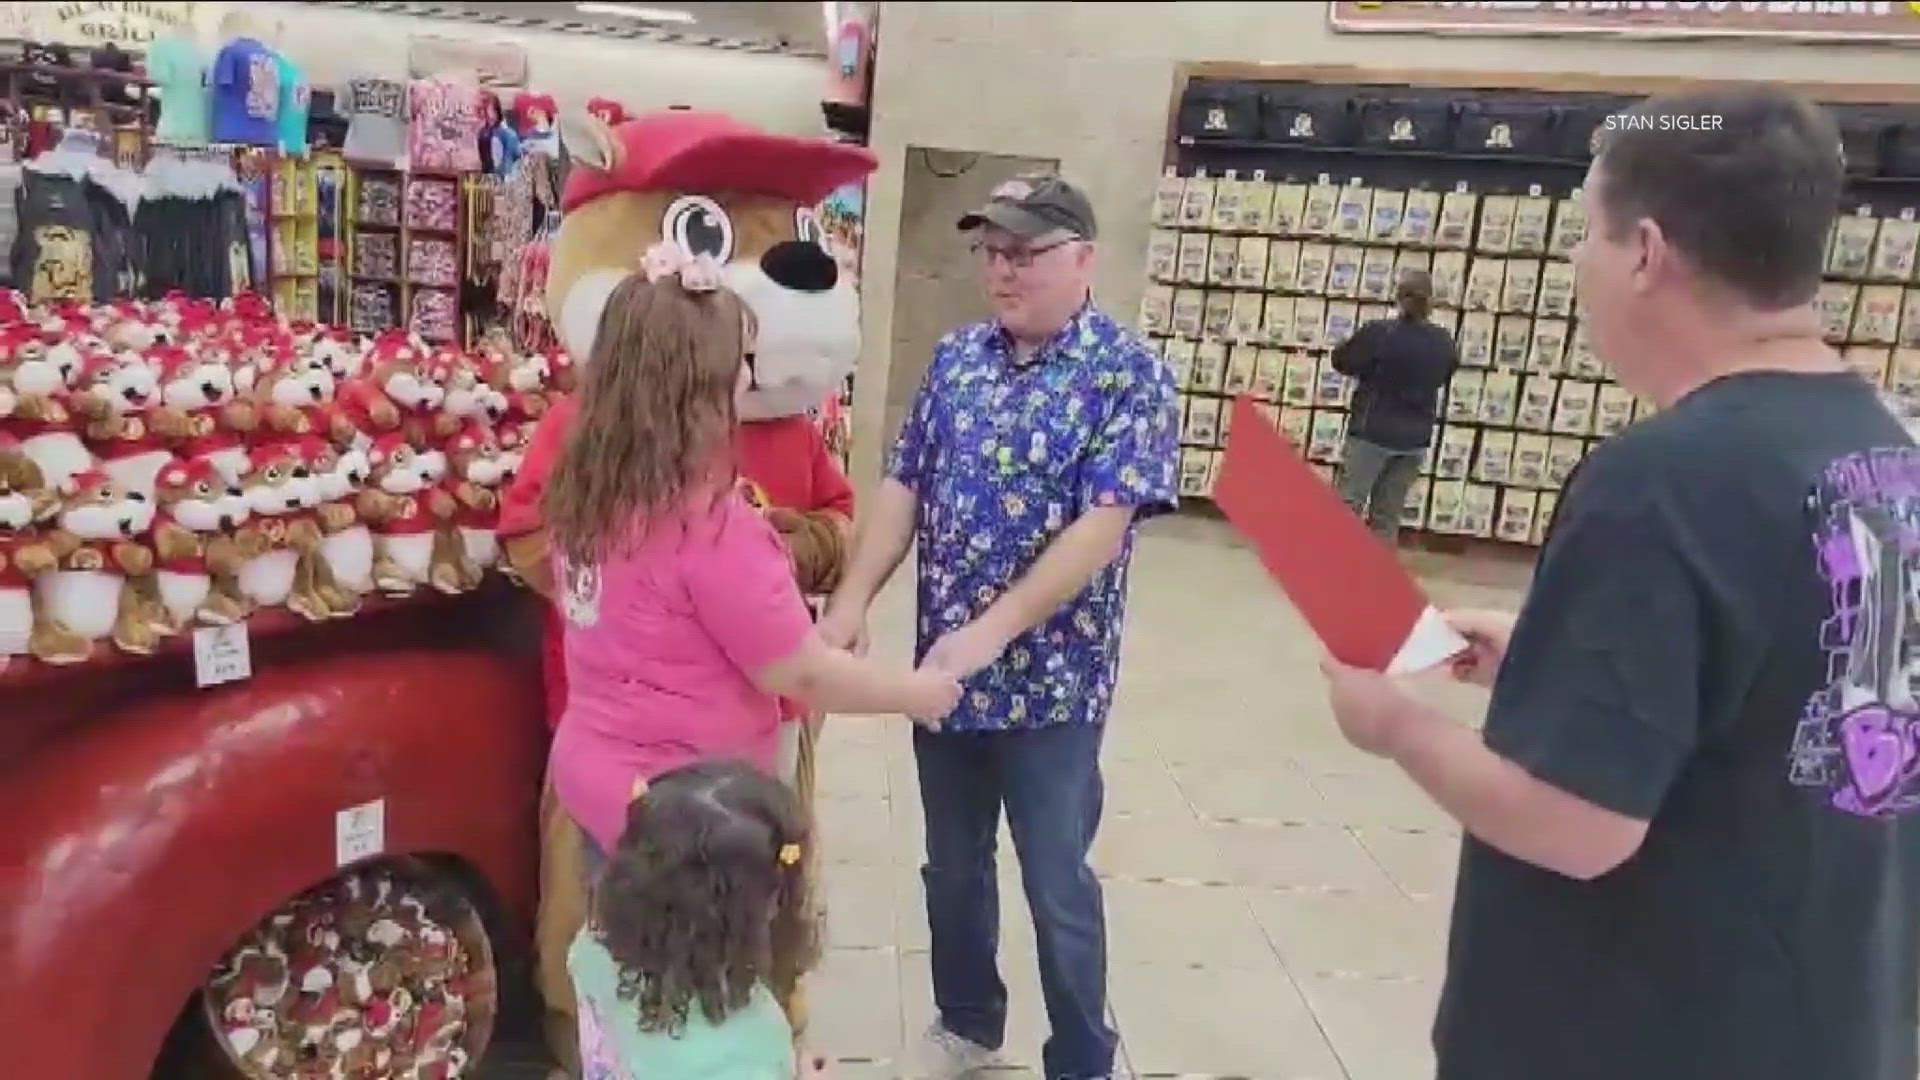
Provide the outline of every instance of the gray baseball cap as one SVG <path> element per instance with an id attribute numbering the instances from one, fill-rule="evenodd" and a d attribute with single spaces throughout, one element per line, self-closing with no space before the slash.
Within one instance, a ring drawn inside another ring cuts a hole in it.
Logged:
<path id="1" fill-rule="evenodd" d="M 1028 241 L 1060 232 L 1066 232 L 1079 239 L 1090 240 L 1096 237 L 1095 217 L 1090 201 L 1080 189 L 1066 180 L 1050 175 L 1025 175 L 1006 181 L 995 189 L 986 205 L 960 218 L 957 227 L 965 232 L 991 224 Z"/>

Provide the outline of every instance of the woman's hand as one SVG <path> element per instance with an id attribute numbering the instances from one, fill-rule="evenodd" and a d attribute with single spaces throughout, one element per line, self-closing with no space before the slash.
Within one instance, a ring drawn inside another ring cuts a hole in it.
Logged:
<path id="1" fill-rule="evenodd" d="M 1512 613 L 1486 610 L 1465 610 L 1447 613 L 1445 617 L 1450 627 L 1467 639 L 1470 648 L 1451 662 L 1450 669 L 1454 679 L 1486 688 L 1491 688 L 1506 653 L 1516 620 Z"/>
<path id="2" fill-rule="evenodd" d="M 913 701 L 905 711 L 912 720 L 930 730 L 938 730 L 942 720 L 956 709 L 962 693 L 961 685 L 952 674 L 933 666 L 922 666 L 909 677 Z"/>

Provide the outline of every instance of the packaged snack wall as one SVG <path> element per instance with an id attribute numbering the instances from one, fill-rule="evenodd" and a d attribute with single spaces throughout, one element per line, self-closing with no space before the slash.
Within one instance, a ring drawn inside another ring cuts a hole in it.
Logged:
<path id="1" fill-rule="evenodd" d="M 357 332 L 374 332 L 399 325 L 433 343 L 457 343 L 463 339 L 460 298 L 463 259 L 462 244 L 463 199 L 459 177 L 409 174 L 390 170 L 356 168 L 352 188 L 353 226 L 349 254 L 351 292 L 348 302 L 348 325 Z"/>
<path id="2" fill-rule="evenodd" d="M 1190 498 L 1210 495 L 1235 396 L 1250 394 L 1331 483 L 1339 465 L 1353 388 L 1331 367 L 1330 352 L 1362 323 L 1391 316 L 1395 281 L 1408 268 L 1428 270 L 1434 283 L 1434 321 L 1455 335 L 1462 365 L 1440 403 L 1442 420 L 1404 513 L 1409 529 L 1538 545 L 1542 541 L 1562 486 L 1594 445 L 1650 412 L 1598 365 L 1577 317 L 1570 254 L 1586 230 L 1581 185 L 1599 128 L 1634 98 L 1611 95 L 1194 79 L 1182 91 L 1167 168 L 1155 196 L 1140 324 L 1166 356 L 1183 391 L 1181 491 Z M 1820 304 L 1830 338 L 1865 376 L 1920 410 L 1920 219 L 1920 107 L 1835 106 L 1849 147 L 1849 212 L 1835 227 Z"/>

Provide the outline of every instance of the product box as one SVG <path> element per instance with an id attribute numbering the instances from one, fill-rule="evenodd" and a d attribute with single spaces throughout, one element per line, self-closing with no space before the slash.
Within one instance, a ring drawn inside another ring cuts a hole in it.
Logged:
<path id="1" fill-rule="evenodd" d="M 1286 405 L 1304 408 L 1313 404 L 1317 387 L 1318 375 L 1318 362 L 1313 355 L 1303 352 L 1283 352 L 1284 366 L 1280 400 Z"/>
<path id="2" fill-rule="evenodd" d="M 1251 393 L 1254 389 L 1258 368 L 1259 349 L 1255 345 L 1237 344 L 1229 348 L 1222 389 L 1226 395 L 1237 397 Z"/>
<path id="3" fill-rule="evenodd" d="M 1521 380 L 1518 405 L 1515 413 L 1514 424 L 1517 428 L 1538 432 L 1548 432 L 1551 428 L 1557 392 L 1556 379 L 1543 375 L 1529 375 Z"/>
<path id="4" fill-rule="evenodd" d="M 1524 544 L 1532 542 L 1539 497 L 1536 492 L 1509 487 L 1501 493 L 1498 519 L 1494 531 L 1495 538 L 1506 542 Z"/>
<path id="5" fill-rule="evenodd" d="M 1516 258 L 1508 260 L 1503 281 L 1499 311 L 1511 313 L 1533 313 L 1540 279 L 1542 275 L 1542 262 L 1537 259 Z"/>
<path id="6" fill-rule="evenodd" d="M 1207 279 L 1210 238 L 1208 234 L 1199 232 L 1178 233 L 1175 273 L 1178 283 L 1193 285 L 1204 285 Z"/>
<path id="7" fill-rule="evenodd" d="M 1487 485 L 1468 483 L 1463 490 L 1461 521 L 1461 531 L 1468 535 L 1483 538 L 1492 538 L 1497 508 L 1497 489 Z"/>
<path id="8" fill-rule="evenodd" d="M 1337 198 L 1331 232 L 1335 238 L 1346 240 L 1360 240 L 1366 237 L 1371 224 L 1373 196 L 1371 189 L 1354 182 L 1342 188 Z"/>
<path id="9" fill-rule="evenodd" d="M 1461 322 L 1461 313 L 1457 308 L 1437 307 L 1430 312 L 1429 320 L 1437 327 L 1447 332 L 1450 337 L 1458 338 Z"/>
<path id="10" fill-rule="evenodd" d="M 1484 371 L 1462 368 L 1454 371 L 1447 393 L 1445 418 L 1450 423 L 1476 423 L 1480 421 L 1482 399 L 1486 376 Z"/>
<path id="11" fill-rule="evenodd" d="M 1155 229 L 1150 231 L 1147 252 L 1147 267 L 1149 277 L 1154 281 L 1171 283 L 1178 280 L 1180 233 L 1166 229 Z"/>
<path id="12" fill-rule="evenodd" d="M 1289 346 L 1295 343 L 1294 326 L 1295 297 L 1287 296 L 1266 296 L 1263 305 L 1261 340 L 1270 346 Z"/>
<path id="13" fill-rule="evenodd" d="M 1861 288 L 1849 340 L 1856 343 L 1893 345 L 1898 340 L 1904 291 L 1899 285 L 1873 285 Z"/>
<path id="14" fill-rule="evenodd" d="M 1461 317 L 1456 338 L 1456 344 L 1461 364 L 1465 366 L 1483 368 L 1492 366 L 1494 353 L 1496 324 L 1494 315 L 1484 312 L 1464 312 Z"/>
<path id="15" fill-rule="evenodd" d="M 1431 253 L 1422 250 L 1401 248 L 1395 251 L 1391 281 L 1395 284 L 1408 273 L 1414 271 L 1426 272 L 1431 275 L 1433 261 Z"/>
<path id="16" fill-rule="evenodd" d="M 1304 242 L 1300 247 L 1294 287 L 1297 293 L 1315 296 L 1326 295 L 1333 248 L 1324 243 Z"/>
<path id="17" fill-rule="evenodd" d="M 1395 306 L 1389 304 L 1373 303 L 1366 303 L 1359 306 L 1358 326 L 1362 326 L 1375 321 L 1393 318 L 1396 312 Z"/>
<path id="18" fill-rule="evenodd" d="M 1557 507 L 1559 496 L 1556 492 L 1544 491 L 1539 493 L 1532 542 L 1535 546 L 1544 546 L 1547 541 Z"/>
<path id="19" fill-rule="evenodd" d="M 1272 218 L 1276 186 L 1274 182 L 1265 179 L 1264 171 L 1256 171 L 1253 180 L 1245 182 L 1241 194 L 1241 230 L 1263 234 L 1273 233 Z"/>
<path id="20" fill-rule="evenodd" d="M 1229 335 L 1234 342 L 1257 343 L 1263 340 L 1263 323 L 1265 294 L 1258 292 L 1238 292 L 1233 294 Z"/>
<path id="21" fill-rule="evenodd" d="M 1304 452 L 1311 438 L 1312 414 L 1311 409 L 1303 408 L 1282 407 L 1279 426 L 1281 433 L 1298 449 Z"/>
<path id="22" fill-rule="evenodd" d="M 1407 192 L 1398 238 L 1398 243 L 1410 245 L 1426 245 L 1432 242 L 1437 227 L 1442 201 L 1439 192 L 1416 190 Z"/>
<path id="23" fill-rule="evenodd" d="M 1430 265 L 1434 305 L 1460 307 L 1465 292 L 1467 276 L 1468 256 L 1464 251 L 1441 251 L 1433 254 Z"/>
<path id="24" fill-rule="evenodd" d="M 1267 277 L 1271 241 L 1263 236 L 1244 236 L 1239 239 L 1235 267 L 1234 285 L 1242 288 L 1259 289 L 1264 287 Z"/>
<path id="25" fill-rule="evenodd" d="M 1276 404 L 1266 401 L 1256 401 L 1254 404 L 1257 411 L 1266 423 L 1278 430 L 1280 422 L 1280 407 Z"/>
<path id="26" fill-rule="evenodd" d="M 1216 183 L 1215 198 L 1209 227 L 1216 232 L 1231 232 L 1240 229 L 1241 209 L 1241 194 L 1245 185 L 1234 173 L 1230 172 Z"/>
<path id="27" fill-rule="evenodd" d="M 1547 486 L 1549 442 L 1548 436 L 1518 432 L 1515 437 L 1513 459 L 1511 471 L 1511 483 L 1528 488 L 1537 488 Z"/>
<path id="28" fill-rule="evenodd" d="M 1564 319 L 1541 318 L 1534 321 L 1532 340 L 1526 365 L 1530 372 L 1542 374 L 1558 374 L 1563 368 L 1569 325 Z"/>
<path id="29" fill-rule="evenodd" d="M 1889 386 L 1892 395 L 1910 415 L 1920 415 L 1920 349 L 1903 349 L 1895 349 L 1892 356 Z"/>
<path id="30" fill-rule="evenodd" d="M 1322 338 L 1326 316 L 1327 301 L 1316 297 L 1302 296 L 1295 299 L 1294 322 L 1294 332 L 1295 344 L 1302 348 L 1314 349 L 1322 347 Z"/>
<path id="31" fill-rule="evenodd" d="M 1526 368 L 1533 334 L 1532 319 L 1523 315 L 1502 315 L 1497 317 L 1493 362 L 1495 367 L 1502 370 L 1519 371 Z"/>
<path id="32" fill-rule="evenodd" d="M 1393 243 L 1400 233 L 1406 204 L 1406 192 L 1375 188 L 1372 196 L 1371 223 L 1368 230 L 1368 238 L 1377 243 L 1388 244 Z"/>
<path id="33" fill-rule="evenodd" d="M 1361 265 L 1357 293 L 1363 299 L 1379 301 L 1391 301 L 1394 297 L 1397 282 L 1395 275 L 1396 254 L 1393 249 L 1377 247 L 1365 250 Z"/>
<path id="34" fill-rule="evenodd" d="M 1307 455 L 1313 460 L 1333 464 L 1339 463 L 1344 446 L 1347 416 L 1344 412 L 1314 410 Z"/>
<path id="35" fill-rule="evenodd" d="M 1536 311 L 1542 315 L 1563 318 L 1573 315 L 1575 279 L 1571 263 L 1557 261 L 1549 261 L 1542 265 Z"/>
<path id="36" fill-rule="evenodd" d="M 1637 404 L 1631 393 L 1618 385 L 1606 384 L 1599 387 L 1596 398 L 1594 425 L 1594 433 L 1601 436 L 1611 436 L 1623 430 L 1633 422 Z"/>
<path id="37" fill-rule="evenodd" d="M 1230 287 L 1235 283 L 1239 248 L 1239 237 L 1227 235 L 1213 235 L 1210 239 L 1207 284 L 1220 288 Z"/>
<path id="38" fill-rule="evenodd" d="M 1841 354 L 1847 365 L 1857 372 L 1868 382 L 1879 387 L 1890 386 L 1893 349 L 1875 345 L 1853 345 L 1845 348 Z"/>
<path id="39" fill-rule="evenodd" d="M 1353 299 L 1358 296 L 1360 274 L 1364 253 L 1362 247 L 1347 245 L 1341 245 L 1333 248 L 1329 260 L 1329 269 L 1325 292 L 1331 298 Z"/>
<path id="40" fill-rule="evenodd" d="M 1462 480 L 1469 475 L 1476 446 L 1477 429 L 1470 427 L 1447 426 L 1442 431 L 1435 450 L 1433 476 L 1440 480 Z"/>
<path id="41" fill-rule="evenodd" d="M 1483 389 L 1481 419 L 1483 423 L 1495 426 L 1511 426 L 1515 425 L 1520 389 L 1520 376 L 1510 372 L 1494 371 L 1487 374 Z"/>
<path id="42" fill-rule="evenodd" d="M 1516 197 L 1504 195 L 1488 195 L 1482 199 L 1478 234 L 1474 246 L 1477 251 L 1494 254 L 1505 254 L 1511 250 L 1517 203 Z"/>
<path id="43" fill-rule="evenodd" d="M 1205 303 L 1205 293 L 1196 289 L 1177 289 L 1173 295 L 1170 327 L 1173 335 L 1189 338 L 1198 338 L 1203 330 Z"/>
<path id="44" fill-rule="evenodd" d="M 1236 412 L 1234 399 L 1229 398 L 1220 400 L 1220 409 L 1218 430 L 1216 436 L 1215 445 L 1222 448 L 1229 446 L 1234 417 Z"/>
<path id="45" fill-rule="evenodd" d="M 1181 228 L 1205 230 L 1211 223 L 1217 179 L 1197 175 L 1187 179 L 1182 199 L 1179 224 Z"/>
<path id="46" fill-rule="evenodd" d="M 1276 185 L 1274 198 L 1271 205 L 1271 233 L 1281 236 L 1296 236 L 1302 234 L 1307 192 L 1307 185 L 1295 183 L 1280 183 Z"/>
<path id="47" fill-rule="evenodd" d="M 1913 288 L 1905 291 L 1903 300 L 1901 322 L 1897 337 L 1897 344 L 1905 348 L 1920 348 L 1920 288 Z"/>
<path id="48" fill-rule="evenodd" d="M 1828 341 L 1836 343 L 1844 342 L 1852 327 L 1858 302 L 1859 286 L 1843 282 L 1823 282 L 1819 288 L 1816 302 L 1821 318 L 1824 335 Z"/>
<path id="49" fill-rule="evenodd" d="M 1337 347 L 1351 337 L 1358 324 L 1358 305 L 1350 301 L 1330 301 L 1327 305 L 1327 315 L 1323 340 L 1325 346 L 1329 348 Z"/>
<path id="50" fill-rule="evenodd" d="M 1267 402 L 1276 402 L 1282 400 L 1282 389 L 1287 354 L 1276 348 L 1262 348 L 1257 351 L 1256 370 L 1251 391 L 1255 397 Z"/>
<path id="51" fill-rule="evenodd" d="M 1184 390 L 1192 390 L 1196 374 L 1198 341 L 1192 339 L 1175 337 L 1168 340 L 1163 354 L 1177 388 Z"/>
<path id="52" fill-rule="evenodd" d="M 1264 287 L 1269 291 L 1290 292 L 1295 290 L 1301 243 L 1296 240 L 1272 240 L 1269 245 Z"/>
<path id="53" fill-rule="evenodd" d="M 1306 191 L 1305 206 L 1301 219 L 1300 230 L 1305 236 L 1328 237 L 1333 233 L 1334 216 L 1338 205 L 1340 189 L 1331 183 L 1317 183 L 1308 186 Z"/>
<path id="54" fill-rule="evenodd" d="M 1514 433 L 1489 429 L 1481 432 L 1477 451 L 1472 472 L 1472 478 L 1483 483 L 1502 484 L 1510 482 L 1515 439 Z"/>
<path id="55" fill-rule="evenodd" d="M 1220 451 L 1211 451 L 1208 456 L 1208 472 L 1205 497 L 1211 498 L 1218 483 L 1224 461 L 1224 453 Z"/>
<path id="56" fill-rule="evenodd" d="M 1436 480 L 1432 483 L 1428 516 L 1428 527 L 1433 533 L 1448 534 L 1459 534 L 1466 531 L 1463 527 L 1463 516 L 1465 512 L 1466 482 L 1459 480 Z"/>
<path id="57" fill-rule="evenodd" d="M 1916 279 L 1916 262 L 1920 252 L 1920 221 L 1913 220 L 1912 211 L 1906 211 L 1906 217 L 1883 220 L 1867 275 L 1877 281 L 1907 282 Z"/>
<path id="58" fill-rule="evenodd" d="M 1558 399 L 1554 411 L 1552 429 L 1556 434 L 1569 435 L 1592 435 L 1596 400 L 1596 386 L 1592 383 L 1570 379 L 1560 382 Z"/>
<path id="59" fill-rule="evenodd" d="M 1585 237 L 1587 226 L 1587 216 L 1581 189 L 1575 189 L 1568 197 L 1555 201 L 1554 220 L 1548 243 L 1548 253 L 1565 259 Z"/>
<path id="60" fill-rule="evenodd" d="M 1344 409 L 1350 404 L 1352 392 L 1352 381 L 1334 369 L 1330 359 L 1325 359 L 1318 364 L 1314 396 L 1314 404 L 1317 409 Z"/>
<path id="61" fill-rule="evenodd" d="M 1487 257 L 1474 257 L 1468 271 L 1461 306 L 1468 311 L 1492 312 L 1496 310 L 1500 304 L 1507 260 Z"/>
<path id="62" fill-rule="evenodd" d="M 1576 323 L 1569 337 L 1565 370 L 1570 376 L 1592 379 L 1600 379 L 1606 376 L 1605 369 L 1593 352 L 1584 324 Z"/>
<path id="63" fill-rule="evenodd" d="M 1172 320 L 1171 316 L 1174 291 L 1170 285 L 1148 284 L 1143 290 L 1139 318 L 1139 329 L 1149 335 L 1166 333 L 1170 329 Z"/>
<path id="64" fill-rule="evenodd" d="M 1183 497 L 1205 497 L 1209 492 L 1212 451 L 1189 446 L 1181 449 L 1179 461 L 1179 494 Z"/>
<path id="65" fill-rule="evenodd" d="M 1471 232 L 1479 197 L 1470 192 L 1457 190 L 1443 195 L 1433 241 L 1435 246 L 1444 248 L 1465 249 L 1472 239 Z"/>
<path id="66" fill-rule="evenodd" d="M 1400 519 L 1401 528 L 1419 530 L 1426 528 L 1428 501 L 1432 482 L 1424 477 L 1413 481 L 1408 487 L 1407 498 Z"/>
<path id="67" fill-rule="evenodd" d="M 1556 436 L 1550 440 L 1547 461 L 1547 485 L 1555 489 L 1562 488 L 1585 457 L 1585 443 L 1577 437 Z"/>
<path id="68" fill-rule="evenodd" d="M 1218 444 L 1222 414 L 1222 400 L 1213 397 L 1195 396 L 1188 401 L 1186 426 L 1184 430 L 1184 440 L 1187 444 L 1210 447 Z"/>
<path id="69" fill-rule="evenodd" d="M 1541 255 L 1546 252 L 1552 213 L 1552 200 L 1544 196 L 1528 196 L 1517 199 L 1512 235 L 1511 251 L 1516 254 Z"/>
<path id="70" fill-rule="evenodd" d="M 1195 352 L 1193 386 L 1194 391 L 1217 395 L 1223 391 L 1227 361 L 1227 344 L 1218 338 L 1202 338 Z"/>
<path id="71" fill-rule="evenodd" d="M 1430 441 L 1422 455 L 1419 475 L 1430 478 L 1434 475 L 1434 470 L 1437 451 L 1437 441 Z"/>
<path id="72" fill-rule="evenodd" d="M 1843 215 L 1836 220 L 1832 234 L 1827 270 L 1834 275 L 1852 278 L 1865 277 L 1871 264 L 1874 247 L 1881 221 L 1869 214 Z"/>
<path id="73" fill-rule="evenodd" d="M 1179 226 L 1186 179 L 1170 172 L 1160 178 L 1157 185 L 1151 211 L 1151 225 L 1163 229 L 1170 229 Z"/>
<path id="74" fill-rule="evenodd" d="M 1210 337 L 1224 339 L 1228 337 L 1231 331 L 1234 294 L 1227 291 L 1210 291 L 1206 293 L 1203 309 L 1201 334 L 1203 338 Z"/>

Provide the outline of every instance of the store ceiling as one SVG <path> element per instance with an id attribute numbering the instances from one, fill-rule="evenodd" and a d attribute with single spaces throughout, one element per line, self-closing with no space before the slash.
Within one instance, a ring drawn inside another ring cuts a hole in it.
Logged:
<path id="1" fill-rule="evenodd" d="M 631 6 L 684 11 L 694 16 L 693 23 L 649 22 L 616 14 L 583 12 L 569 2 L 485 3 L 388 3 L 359 5 L 422 15 L 471 19 L 475 21 L 526 20 L 527 24 L 579 32 L 629 36 L 636 30 L 698 41 L 705 38 L 751 43 L 817 55 L 825 52 L 825 26 L 822 4 L 813 2 L 681 2 L 677 0 L 631 0 Z"/>

